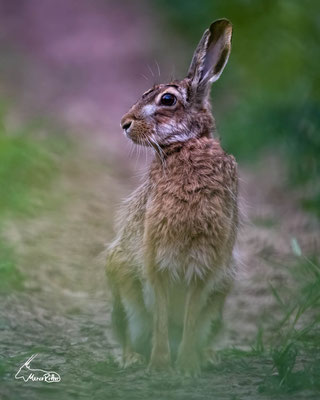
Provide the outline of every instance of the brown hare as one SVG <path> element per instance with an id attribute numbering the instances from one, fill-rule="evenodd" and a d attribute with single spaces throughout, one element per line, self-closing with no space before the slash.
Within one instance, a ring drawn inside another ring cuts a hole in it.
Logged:
<path id="1" fill-rule="evenodd" d="M 212 354 L 211 343 L 220 326 L 223 304 L 231 284 L 235 269 L 233 250 L 236 237 L 238 221 L 237 190 L 238 183 L 237 166 L 234 158 L 223 151 L 218 140 L 212 137 L 215 130 L 215 124 L 210 105 L 210 85 L 219 78 L 228 60 L 231 47 L 232 25 L 227 19 L 221 19 L 216 21 L 206 30 L 195 51 L 187 77 L 180 81 L 156 85 L 146 92 L 142 96 L 122 118 L 121 125 L 127 137 L 137 144 L 154 148 L 154 158 L 145 182 L 133 192 L 125 202 L 118 220 L 117 237 L 108 247 L 106 271 L 113 297 L 112 328 L 123 349 L 123 365 L 127 366 L 145 359 L 149 362 L 149 370 L 169 369 L 173 361 L 178 370 L 187 375 L 196 375 Z"/>

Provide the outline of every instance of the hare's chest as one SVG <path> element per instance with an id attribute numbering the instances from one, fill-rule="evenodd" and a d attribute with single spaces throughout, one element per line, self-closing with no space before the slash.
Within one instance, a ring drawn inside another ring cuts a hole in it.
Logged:
<path id="1" fill-rule="evenodd" d="M 185 235 L 191 235 L 196 234 L 203 224 L 204 221 L 208 216 L 207 212 L 211 205 L 207 195 L 207 184 L 196 176 L 189 177 L 182 173 L 181 175 L 164 177 L 156 183 L 147 203 L 145 220 L 155 235 L 161 238 L 170 238 L 170 240 L 177 238 L 181 239 Z"/>
<path id="2" fill-rule="evenodd" d="M 188 203 L 171 193 L 166 193 L 158 198 L 150 199 L 149 208 L 147 208 L 145 237 L 153 249 L 154 259 L 156 268 L 164 272 L 166 271 L 174 281 L 190 282 L 195 277 L 203 277 L 212 264 L 212 256 L 211 252 L 212 244 L 209 238 L 204 218 L 210 219 L 210 215 L 205 217 L 205 209 L 201 203 L 201 198 L 193 199 Z"/>

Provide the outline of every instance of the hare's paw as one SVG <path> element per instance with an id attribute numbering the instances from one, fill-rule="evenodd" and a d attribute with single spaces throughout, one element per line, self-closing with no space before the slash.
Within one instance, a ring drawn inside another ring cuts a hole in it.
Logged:
<path id="1" fill-rule="evenodd" d="M 145 363 L 145 359 L 142 355 L 135 352 L 128 352 L 123 356 L 121 364 L 121 367 L 126 369 L 127 368 L 134 366 L 140 366 L 144 364 Z"/>
<path id="2" fill-rule="evenodd" d="M 148 371 L 150 372 L 155 371 L 166 371 L 170 370 L 171 366 L 171 359 L 170 352 L 168 351 L 153 351 L 151 355 L 150 362 L 148 367 Z"/>
<path id="3" fill-rule="evenodd" d="M 210 366 L 214 366 L 220 364 L 221 360 L 221 358 L 219 354 L 212 348 L 207 348 L 204 352 L 203 357 L 203 361 L 205 366 L 209 367 Z"/>
<path id="4" fill-rule="evenodd" d="M 197 377 L 200 373 L 200 368 L 201 366 L 200 359 L 199 355 L 196 350 L 182 350 L 182 348 L 180 352 L 179 350 L 178 356 L 176 362 L 176 367 L 180 373 L 187 377 Z"/>

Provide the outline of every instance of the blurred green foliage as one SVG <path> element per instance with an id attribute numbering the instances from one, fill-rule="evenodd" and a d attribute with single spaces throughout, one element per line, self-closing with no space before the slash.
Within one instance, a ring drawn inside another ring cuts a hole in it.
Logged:
<path id="1" fill-rule="evenodd" d="M 0 230 L 0 291 L 14 288 L 19 289 L 22 285 L 22 275 L 17 267 L 15 251 L 6 240 L 6 222 L 9 218 L 19 218 L 32 215 L 38 215 L 44 207 L 48 207 L 53 195 L 48 193 L 49 186 L 58 171 L 58 160 L 68 147 L 67 139 L 59 135 L 45 135 L 45 129 L 41 123 L 31 123 L 12 128 L 8 122 L 8 107 L 3 101 L 0 105 Z"/>
<path id="2" fill-rule="evenodd" d="M 50 134 L 48 134 L 47 129 L 42 122 L 36 122 L 24 123 L 17 127 L 13 128 L 6 122 L 7 118 L 7 107 L 2 105 L 0 109 L 0 183 L 1 190 L 0 203 L 0 218 L 2 219 L 8 216 L 18 216 L 38 214 L 48 197 L 46 190 L 58 170 L 58 160 L 68 147 L 68 142 L 62 135 L 51 132 L 54 128 L 50 128 Z"/>
<path id="3" fill-rule="evenodd" d="M 13 289 L 13 288 L 17 289 L 21 289 L 23 285 L 23 277 L 20 271 L 17 267 L 16 263 L 16 259 L 14 251 L 10 245 L 6 241 L 0 231 L 0 292 L 6 292 Z"/>
<path id="4" fill-rule="evenodd" d="M 304 206 L 320 214 L 320 78 L 319 70 L 320 58 L 319 46 L 320 28 L 320 2 L 316 0 L 227 0 L 203 0 L 199 2 L 188 0 L 158 0 L 158 5 L 167 19 L 169 28 L 174 32 L 180 34 L 183 40 L 190 44 L 190 57 L 202 33 L 213 20 L 224 17 L 230 19 L 234 25 L 233 46 L 229 63 L 220 81 L 215 84 L 213 90 L 213 104 L 219 130 L 224 147 L 240 160 L 248 161 L 256 159 L 264 150 L 278 152 L 287 162 L 289 169 L 289 176 L 291 184 L 318 184 L 318 188 L 313 191 L 313 197 L 305 199 Z"/>

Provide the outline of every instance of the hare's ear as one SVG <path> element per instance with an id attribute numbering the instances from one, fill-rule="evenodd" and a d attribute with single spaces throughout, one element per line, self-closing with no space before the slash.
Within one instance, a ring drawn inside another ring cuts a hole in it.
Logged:
<path id="1" fill-rule="evenodd" d="M 207 86 L 219 78 L 228 60 L 231 48 L 232 26 L 231 22 L 226 19 L 221 19 L 212 23 L 209 29 L 206 30 L 195 51 L 188 73 L 188 78 L 191 79 L 193 87 L 198 87 L 203 90 Z"/>

